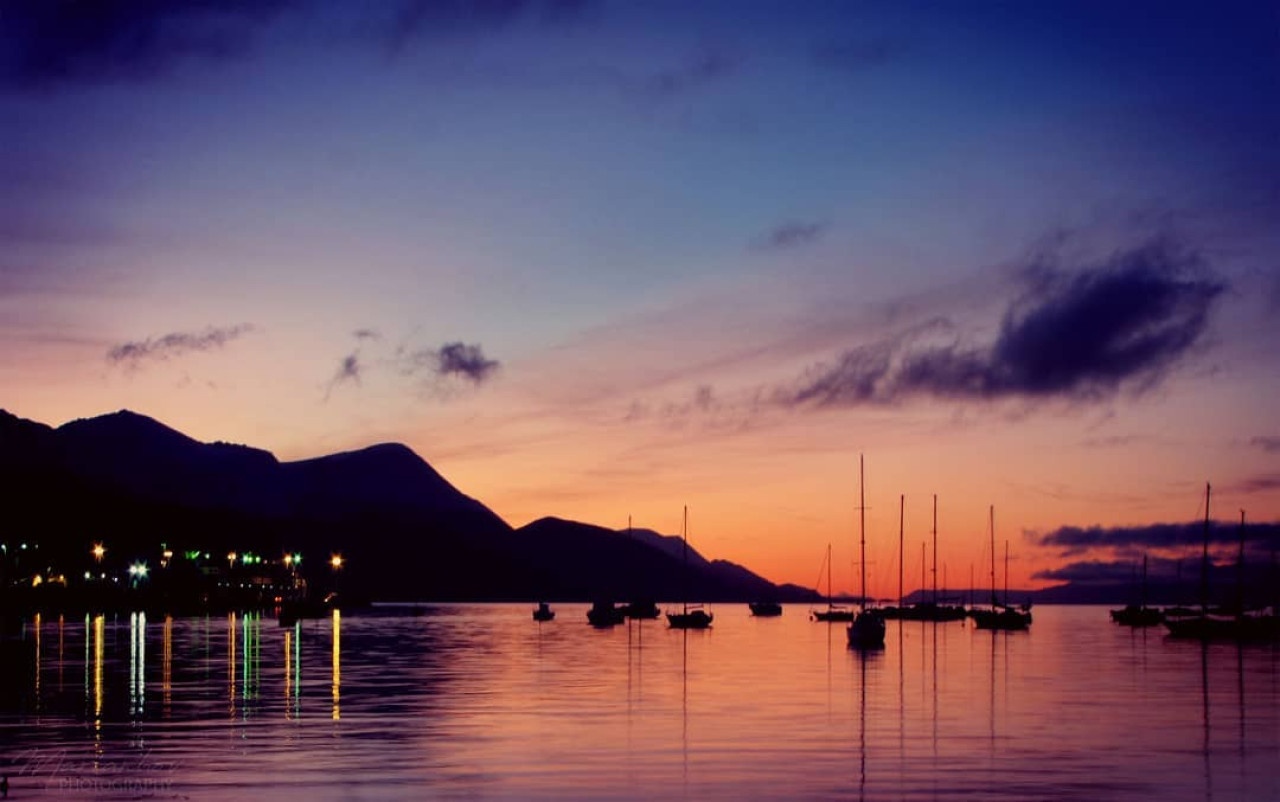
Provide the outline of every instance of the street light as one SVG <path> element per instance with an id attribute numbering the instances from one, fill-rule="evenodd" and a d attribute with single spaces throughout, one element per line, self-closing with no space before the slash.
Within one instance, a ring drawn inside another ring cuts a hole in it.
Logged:
<path id="1" fill-rule="evenodd" d="M 92 553 L 96 561 L 100 563 L 103 559 L 106 551 L 104 546 L 100 543 L 95 543 L 92 548 Z"/>
<path id="2" fill-rule="evenodd" d="M 330 561 L 331 567 L 335 570 L 339 570 L 343 567 L 344 559 L 340 554 L 333 554 Z"/>

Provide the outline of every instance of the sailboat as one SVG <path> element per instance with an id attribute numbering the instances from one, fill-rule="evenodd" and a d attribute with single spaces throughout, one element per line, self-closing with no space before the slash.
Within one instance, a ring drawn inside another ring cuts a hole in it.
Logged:
<path id="1" fill-rule="evenodd" d="M 555 612 L 551 610 L 548 603 L 544 602 L 539 602 L 537 608 L 533 610 L 532 615 L 533 620 L 540 622 L 544 622 L 553 620 L 555 616 Z"/>
<path id="2" fill-rule="evenodd" d="M 863 458 L 860 454 L 860 556 L 861 584 L 860 595 L 861 609 L 847 630 L 848 643 L 852 648 L 866 649 L 883 648 L 886 630 L 885 620 L 879 611 L 867 609 L 865 535 L 865 490 Z"/>
<path id="3" fill-rule="evenodd" d="M 827 595 L 827 607 L 826 611 L 818 610 L 810 610 L 811 620 L 822 622 L 851 622 L 854 618 L 854 612 L 848 608 L 837 606 L 832 603 L 831 550 L 831 543 L 828 544 L 825 560 L 825 565 L 827 569 L 828 588 Z"/>
<path id="4" fill-rule="evenodd" d="M 1159 609 L 1146 606 L 1147 586 L 1147 555 L 1144 554 L 1143 559 L 1140 603 L 1136 605 L 1131 604 L 1121 609 L 1108 611 L 1113 622 L 1126 626 L 1139 627 L 1155 626 L 1163 622 L 1165 616 Z"/>
<path id="5" fill-rule="evenodd" d="M 1244 515 L 1241 510 L 1238 593 L 1239 597 L 1234 615 L 1215 614 L 1209 610 L 1208 574 L 1209 510 L 1211 487 L 1206 483 L 1204 534 L 1201 569 L 1201 609 L 1198 614 L 1187 616 L 1177 616 L 1166 614 L 1165 623 L 1174 638 L 1193 638 L 1203 640 L 1226 639 L 1241 641 L 1270 641 L 1280 638 L 1280 626 L 1275 615 L 1251 615 L 1245 612 L 1243 601 Z"/>
<path id="6" fill-rule="evenodd" d="M 674 629 L 704 629 L 709 627 L 714 616 L 697 604 L 692 610 L 687 601 L 688 547 L 687 520 L 687 505 L 683 512 L 682 535 L 684 569 L 682 609 L 680 613 L 667 612 L 667 617 L 670 627 Z"/>
<path id="7" fill-rule="evenodd" d="M 905 620 L 942 622 L 963 620 L 969 614 L 963 605 L 940 604 L 940 600 L 937 583 L 937 496 L 933 495 L 933 591 L 931 600 L 918 602 L 908 606 L 903 604 L 902 575 L 902 564 L 905 558 L 902 533 L 903 529 L 902 507 L 904 503 L 904 497 L 900 497 L 900 510 L 899 603 L 897 607 L 886 608 L 881 611 L 884 617 Z M 922 579 L 921 592 L 923 593 L 924 568 L 922 551 Z"/>
<path id="8" fill-rule="evenodd" d="M 1008 606 L 1008 546 L 1006 540 L 1005 563 L 1005 604 L 1000 604 L 997 598 L 995 586 L 994 523 L 994 506 L 990 506 L 991 557 L 991 608 L 987 610 L 971 609 L 970 614 L 977 628 L 999 630 L 1024 630 L 1029 627 L 1032 617 L 1029 611 Z"/>
<path id="9" fill-rule="evenodd" d="M 649 598 L 638 599 L 634 599 L 621 607 L 626 618 L 638 620 L 653 619 L 659 618 L 661 613 L 655 602 Z M 626 533 L 629 540 L 632 535 L 632 527 L 631 516 L 628 516 L 627 528 Z M 633 593 L 636 585 L 633 575 L 631 582 Z"/>

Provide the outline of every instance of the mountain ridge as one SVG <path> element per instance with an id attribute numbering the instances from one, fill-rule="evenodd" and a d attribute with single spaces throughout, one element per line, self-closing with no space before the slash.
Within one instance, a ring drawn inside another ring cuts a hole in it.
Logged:
<path id="1" fill-rule="evenodd" d="M 204 443 L 147 416 L 125 409 L 52 427 L 0 410 L 0 513 L 7 526 L 48 542 L 50 551 L 83 560 L 90 541 L 106 541 L 114 554 L 154 551 L 158 544 L 233 552 L 248 549 L 268 554 L 279 549 L 343 553 L 345 589 L 376 598 L 419 598 L 423 600 L 575 600 L 640 598 L 675 599 L 683 589 L 702 601 L 743 601 L 761 597 L 806 601 L 813 592 L 775 584 L 732 562 L 707 559 L 690 547 L 688 569 L 681 558 L 681 539 L 645 530 L 621 531 L 549 516 L 515 529 L 480 501 L 462 492 L 406 444 L 389 442 L 285 463 L 264 449 L 219 441 Z"/>

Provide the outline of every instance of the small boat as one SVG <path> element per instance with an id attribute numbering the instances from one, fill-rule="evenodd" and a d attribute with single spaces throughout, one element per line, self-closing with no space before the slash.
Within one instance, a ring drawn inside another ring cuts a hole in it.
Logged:
<path id="1" fill-rule="evenodd" d="M 977 628 L 984 629 L 1014 631 L 1027 629 L 1031 622 L 1031 613 L 1018 608 L 998 604 L 989 609 L 973 609 L 970 614 Z"/>
<path id="2" fill-rule="evenodd" d="M 555 612 L 551 610 L 548 604 L 544 602 L 540 602 L 537 607 L 532 613 L 533 620 L 540 622 L 544 622 L 553 620 L 555 616 Z"/>
<path id="3" fill-rule="evenodd" d="M 692 610 L 686 600 L 682 602 L 682 611 L 679 613 L 667 612 L 668 625 L 673 629 L 707 629 L 711 624 L 714 616 L 697 604 Z M 687 600 L 688 545 L 687 538 L 687 505 L 683 512 L 682 535 L 684 570 L 684 576 L 683 581 L 686 585 L 683 595 Z"/>
<path id="4" fill-rule="evenodd" d="M 863 459 L 860 454 L 860 527 L 861 609 L 846 631 L 849 647 L 864 650 L 884 648 L 886 629 L 885 618 L 876 610 L 867 608 L 865 537 L 865 493 Z"/>
<path id="5" fill-rule="evenodd" d="M 682 613 L 668 613 L 667 617 L 670 627 L 674 629 L 707 629 L 713 621 L 713 615 L 703 609 L 696 607 L 691 609 L 686 607 Z"/>
<path id="6" fill-rule="evenodd" d="M 623 623 L 625 619 L 625 611 L 623 607 L 616 606 L 610 601 L 597 601 L 587 613 L 588 622 L 593 626 L 600 628 L 611 627 Z"/>
<path id="7" fill-rule="evenodd" d="M 853 622 L 854 610 L 832 604 L 831 551 L 831 546 L 829 542 L 824 562 L 827 570 L 828 585 L 827 602 L 827 610 L 810 610 L 810 619 L 818 622 Z"/>
<path id="8" fill-rule="evenodd" d="M 624 614 L 627 618 L 634 619 L 656 619 L 660 617 L 661 612 L 655 602 L 651 600 L 644 600 L 631 602 L 623 606 Z"/>
<path id="9" fill-rule="evenodd" d="M 1131 604 L 1121 609 L 1114 609 L 1109 611 L 1112 621 L 1123 626 L 1138 627 L 1146 627 L 1158 625 L 1164 621 L 1164 614 L 1160 609 Z"/>
<path id="10" fill-rule="evenodd" d="M 781 616 L 783 611 L 781 604 L 773 601 L 759 601 L 749 603 L 749 607 L 753 617 L 774 617 Z"/>
<path id="11" fill-rule="evenodd" d="M 1118 610 L 1110 610 L 1109 614 L 1113 622 L 1126 626 L 1137 627 L 1157 626 L 1164 621 L 1164 614 L 1159 609 L 1146 606 L 1147 584 L 1147 557 L 1144 553 L 1143 561 L 1140 603 L 1136 605 L 1132 604 Z"/>
<path id="12" fill-rule="evenodd" d="M 1005 603 L 1000 603 L 996 597 L 995 583 L 994 528 L 994 506 L 990 507 L 991 555 L 991 581 L 992 595 L 991 608 L 986 610 L 974 609 L 969 613 L 977 628 L 984 629 L 1014 631 L 1027 629 L 1033 620 L 1027 604 L 1017 608 L 1007 604 L 1008 594 L 1008 541 L 1005 545 Z"/>

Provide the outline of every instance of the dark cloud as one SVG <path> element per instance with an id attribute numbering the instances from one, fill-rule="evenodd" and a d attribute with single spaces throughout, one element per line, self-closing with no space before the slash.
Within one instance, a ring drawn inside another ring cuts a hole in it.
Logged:
<path id="1" fill-rule="evenodd" d="M 1267 453 L 1280 453 L 1280 436 L 1255 436 L 1250 441 L 1250 445 L 1260 449 Z"/>
<path id="2" fill-rule="evenodd" d="M 360 385 L 363 369 L 363 365 L 360 359 L 359 351 L 355 351 L 342 358 L 338 367 L 326 387 L 325 400 L 327 401 L 333 392 L 342 385 L 350 383 Z"/>
<path id="3" fill-rule="evenodd" d="M 219 349 L 234 340 L 255 330 L 251 323 L 227 327 L 209 327 L 200 332 L 174 332 L 158 337 L 118 344 L 109 349 L 107 356 L 108 362 L 134 369 L 149 361 L 164 361 L 194 352 L 200 352 Z"/>
<path id="4" fill-rule="evenodd" d="M 1067 272 L 1038 260 L 1020 272 L 1025 291 L 1006 311 L 996 340 L 988 345 L 967 345 L 952 334 L 953 326 L 947 320 L 933 320 L 900 336 L 850 349 L 835 362 L 810 368 L 795 387 L 778 393 L 784 404 L 847 405 L 894 402 L 910 396 L 987 400 L 1011 397 L 1097 400 L 1110 396 L 1126 385 L 1142 391 L 1156 385 L 1203 335 L 1210 311 L 1225 285 L 1210 275 L 1200 257 L 1161 241 L 1117 254 L 1104 264 Z"/>
<path id="5" fill-rule="evenodd" d="M 824 223 L 787 222 L 776 227 L 755 243 L 756 247 L 762 249 L 785 249 L 810 243 L 820 238 L 825 232 L 828 226 Z"/>
<path id="6" fill-rule="evenodd" d="M 242 57 L 256 49 L 269 26 L 289 14 L 291 38 L 313 36 L 327 44 L 335 42 L 381 47 L 396 53 L 423 39 L 491 32 L 521 21 L 554 24 L 574 20 L 589 3 L 584 0 L 388 0 L 372 3 L 326 2 L 322 0 L 6 0 L 0 12 L 0 83 L 28 90 L 47 89 L 65 85 L 153 79 L 191 61 L 217 62 Z"/>
<path id="7" fill-rule="evenodd" d="M 1034 538 L 1040 546 L 1061 549 L 1064 554 L 1078 554 L 1091 549 L 1129 550 L 1150 548 L 1177 549 L 1198 546 L 1204 542 L 1204 522 L 1189 522 L 1127 527 L 1064 527 Z M 1280 523 L 1248 523 L 1245 528 L 1245 542 L 1264 551 L 1280 545 Z M 1212 522 L 1209 532 L 1211 544 L 1222 545 L 1238 544 L 1240 539 L 1239 523 Z"/>
<path id="8" fill-rule="evenodd" d="M 1126 561 L 1091 561 L 1072 562 L 1062 567 L 1038 571 L 1032 575 L 1032 579 L 1071 582 L 1082 584 L 1107 584 L 1128 583 L 1133 580 L 1135 573 L 1135 563 Z"/>
<path id="9" fill-rule="evenodd" d="M 489 379 L 500 367 L 500 363 L 485 356 L 480 344 L 465 344 L 461 342 L 451 342 L 440 347 L 398 352 L 397 357 L 402 373 L 406 375 L 428 374 L 435 378 L 444 379 L 455 377 L 479 384 Z"/>
<path id="10" fill-rule="evenodd" d="M 814 62 L 822 67 L 853 72 L 858 72 L 880 66 L 900 58 L 909 48 L 904 41 L 881 38 L 876 39 L 833 41 L 822 42 L 814 46 L 811 52 Z"/>
<path id="11" fill-rule="evenodd" d="M 251 47 L 256 30 L 288 4 L 285 0 L 191 0 L 182 3 L 169 0 L 8 0 L 0 13 L 0 80 L 22 88 L 35 89 L 66 83 L 141 79 L 160 74 L 189 59 L 220 60 L 242 54 Z"/>
<path id="12" fill-rule="evenodd" d="M 479 344 L 464 344 L 460 342 L 446 343 L 436 353 L 434 371 L 440 377 L 456 376 L 478 384 L 490 378 L 499 367 L 499 362 L 486 358 Z"/>

